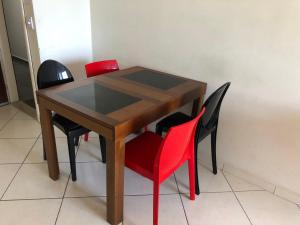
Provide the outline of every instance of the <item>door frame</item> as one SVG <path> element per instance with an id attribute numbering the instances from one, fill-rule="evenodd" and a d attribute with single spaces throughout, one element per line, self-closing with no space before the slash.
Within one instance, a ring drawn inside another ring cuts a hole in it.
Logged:
<path id="1" fill-rule="evenodd" d="M 21 3 L 22 9 L 23 27 L 25 35 L 26 40 L 26 44 L 28 59 L 29 63 L 30 73 L 32 85 L 36 111 L 37 118 L 39 118 L 38 102 L 37 101 L 36 91 L 38 90 L 37 83 L 37 79 L 36 81 L 38 69 L 41 63 L 40 55 L 40 51 L 38 43 L 37 32 L 37 27 L 36 25 L 33 4 L 32 0 L 19 0 Z M 33 29 L 27 24 L 27 17 L 28 13 L 32 18 L 31 22 L 33 23 L 34 31 L 31 35 L 29 29 Z M 27 12 L 30 11 L 32 12 Z"/>

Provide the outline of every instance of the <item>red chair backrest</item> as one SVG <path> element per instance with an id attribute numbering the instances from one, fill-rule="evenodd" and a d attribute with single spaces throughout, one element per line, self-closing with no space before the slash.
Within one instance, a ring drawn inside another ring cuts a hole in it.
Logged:
<path id="1" fill-rule="evenodd" d="M 85 65 L 85 66 L 87 77 L 92 77 L 94 76 L 103 74 L 119 70 L 119 66 L 117 60 L 104 60 L 106 61 L 102 61 L 90 63 Z"/>
<path id="2" fill-rule="evenodd" d="M 175 170 L 183 164 L 186 160 L 194 158 L 194 151 L 195 135 L 198 122 L 201 117 L 205 111 L 205 106 L 202 110 L 197 117 L 192 120 L 188 122 L 171 128 L 164 139 L 161 145 L 159 153 L 156 157 L 155 161 L 154 170 L 155 176 L 159 181 L 159 182 L 170 176 Z"/>

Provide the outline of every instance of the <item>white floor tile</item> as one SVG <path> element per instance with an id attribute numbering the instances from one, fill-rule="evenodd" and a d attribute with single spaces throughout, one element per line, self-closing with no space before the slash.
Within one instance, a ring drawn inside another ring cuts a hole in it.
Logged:
<path id="1" fill-rule="evenodd" d="M 229 192 L 227 193 L 201 193 L 201 195 L 197 196 L 195 201 L 192 201 L 183 195 L 182 197 L 188 220 L 190 225 L 250 225 L 250 223 L 246 216 L 235 197 L 233 193 Z"/>
<path id="2" fill-rule="evenodd" d="M 98 163 L 96 162 L 92 163 L 78 163 L 76 164 L 77 170 L 77 180 L 76 182 L 72 182 L 72 180 L 69 181 L 66 193 L 66 197 L 77 197 L 100 196 L 106 196 L 106 165 L 101 162 Z"/>
<path id="3" fill-rule="evenodd" d="M 153 194 L 153 183 L 150 179 L 145 178 L 131 170 L 127 168 L 125 170 L 125 177 L 124 181 L 125 189 L 124 191 L 125 195 L 140 195 Z M 161 194 L 165 194 L 178 193 L 178 191 L 176 183 L 174 176 L 171 176 L 171 177 L 161 184 L 160 191 Z"/>
<path id="4" fill-rule="evenodd" d="M 57 215 L 60 206 L 61 200 L 51 199 L 53 200 L 37 200 L 15 201 L 0 201 L 0 224 L 3 225 L 54 225 Z"/>
<path id="5" fill-rule="evenodd" d="M 18 109 L 11 105 L 7 105 L 7 106 L 0 107 L 0 120 L 7 120 L 12 118 L 18 111 Z"/>
<path id="6" fill-rule="evenodd" d="M 39 139 L 34 146 L 32 150 L 28 156 L 25 162 L 26 163 L 38 163 L 45 162 L 43 159 L 43 143 L 42 138 L 39 138 Z M 66 138 L 56 138 L 56 144 L 58 156 L 58 161 L 61 162 L 69 162 L 68 146 Z"/>
<path id="7" fill-rule="evenodd" d="M 71 199 L 66 198 L 63 202 L 58 219 L 57 224 L 55 225 L 81 225 L 85 224 L 92 225 L 107 225 L 110 223 L 106 222 L 106 198 L 69 198 Z"/>
<path id="8" fill-rule="evenodd" d="M 100 146 L 99 138 L 89 138 L 88 142 L 85 142 L 82 137 L 80 144 L 78 152 L 76 157 L 76 161 L 79 162 L 99 162 L 100 160 L 102 161 L 101 157 L 101 153 Z"/>
<path id="9" fill-rule="evenodd" d="M 1 198 L 5 191 L 8 186 L 12 180 L 18 169 L 19 169 L 20 165 L 16 164 L 12 165 L 0 165 L 0 198 Z"/>
<path id="10" fill-rule="evenodd" d="M 0 138 L 36 138 L 40 135 L 41 131 L 40 124 L 35 120 L 11 120 L 1 129 L 0 134 Z"/>
<path id="11" fill-rule="evenodd" d="M 53 126 L 54 128 L 54 133 L 56 138 L 66 138 L 66 134 L 65 134 L 59 129 L 55 126 Z M 41 137 L 42 139 L 42 134 Z"/>
<path id="12" fill-rule="evenodd" d="M 13 117 L 13 120 L 35 120 L 37 119 L 33 117 L 24 112 L 20 111 L 16 112 L 18 113 Z"/>
<path id="13" fill-rule="evenodd" d="M 89 137 L 94 138 L 96 138 L 100 136 L 96 133 L 92 131 L 90 132 L 89 133 Z"/>
<path id="14" fill-rule="evenodd" d="M 22 163 L 27 155 L 31 149 L 36 140 L 37 139 L 0 139 L 0 164 L 9 163 Z"/>
<path id="15" fill-rule="evenodd" d="M 60 164 L 60 177 L 58 181 L 54 181 L 49 177 L 47 164 L 24 164 L 16 176 L 6 193 L 3 199 L 26 199 L 49 198 L 62 198 L 65 188 L 67 184 L 68 178 L 70 172 L 68 164 Z"/>
<path id="16" fill-rule="evenodd" d="M 264 191 L 260 191 L 258 192 L 241 192 L 237 193 L 238 198 L 243 206 L 249 217 L 253 225 L 293 225 L 300 224 L 300 211 L 296 204 L 291 203 L 276 196 L 268 192 Z"/>
<path id="17" fill-rule="evenodd" d="M 66 138 L 66 135 L 59 129 L 55 126 L 54 127 L 55 137 L 64 138 Z"/>
<path id="18" fill-rule="evenodd" d="M 204 167 L 200 165 L 198 165 L 198 172 L 199 180 L 200 192 L 220 192 L 231 191 L 230 187 L 221 171 L 218 171 L 218 175 L 214 175 L 211 171 Z M 175 174 L 180 192 L 183 193 L 188 193 L 189 191 L 189 184 L 188 167 L 186 162 L 182 167 L 177 170 Z"/>
<path id="19" fill-rule="evenodd" d="M 153 203 L 152 205 L 153 199 L 153 195 L 149 196 L 126 196 L 124 205 L 124 220 L 123 225 L 153 225 Z M 159 216 L 159 224 L 164 225 L 187 225 L 187 223 L 181 202 L 179 195 L 160 195 Z"/>
<path id="20" fill-rule="evenodd" d="M 2 129 L 7 122 L 7 120 L 0 120 L 0 131 Z"/>
<path id="21" fill-rule="evenodd" d="M 259 190 L 264 190 L 263 188 L 259 187 L 256 185 L 250 183 L 244 180 L 229 173 L 224 172 L 224 174 L 228 181 L 234 191 L 242 191 Z"/>

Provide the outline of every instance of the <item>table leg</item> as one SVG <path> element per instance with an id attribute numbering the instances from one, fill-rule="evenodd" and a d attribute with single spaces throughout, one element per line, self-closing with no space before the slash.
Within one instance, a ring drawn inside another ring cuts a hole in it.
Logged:
<path id="1" fill-rule="evenodd" d="M 125 143 L 123 139 L 119 140 L 107 140 L 107 173 L 106 177 L 107 183 L 107 220 L 110 224 L 115 225 L 120 224 L 123 220 L 123 215 L 124 193 L 124 175 L 125 147 Z"/>
<path id="2" fill-rule="evenodd" d="M 57 154 L 53 125 L 52 120 L 52 115 L 51 111 L 47 109 L 40 105 L 39 107 L 40 113 L 40 120 L 42 131 L 43 140 L 43 144 L 45 148 L 48 165 L 49 177 L 56 181 L 59 177 L 59 170 Z"/>
<path id="3" fill-rule="evenodd" d="M 191 115 L 193 118 L 197 116 L 199 114 L 200 110 L 201 109 L 203 105 L 205 92 L 201 94 L 201 96 L 193 101 L 193 106 Z"/>

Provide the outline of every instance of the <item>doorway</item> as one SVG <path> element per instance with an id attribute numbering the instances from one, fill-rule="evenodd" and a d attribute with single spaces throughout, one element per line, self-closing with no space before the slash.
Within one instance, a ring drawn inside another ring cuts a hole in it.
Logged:
<path id="1" fill-rule="evenodd" d="M 10 48 L 11 56 L 17 87 L 18 92 L 19 100 L 32 108 L 35 108 L 35 104 L 33 83 L 31 78 L 30 61 L 28 52 L 27 47 L 27 39 L 24 27 L 24 18 L 23 10 L 22 1 L 18 0 L 2 0 L 4 17 L 5 21 L 8 39 Z"/>
<path id="2" fill-rule="evenodd" d="M 0 64 L 0 106 L 7 104 L 8 104 L 8 98 L 6 90 L 6 86 L 5 84 L 2 70 L 1 63 Z"/>

